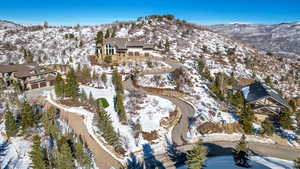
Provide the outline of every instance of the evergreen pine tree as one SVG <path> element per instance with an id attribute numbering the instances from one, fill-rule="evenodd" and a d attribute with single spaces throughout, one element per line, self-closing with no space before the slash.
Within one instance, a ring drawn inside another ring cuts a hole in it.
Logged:
<path id="1" fill-rule="evenodd" d="M 68 97 L 70 97 L 74 99 L 78 96 L 79 86 L 79 85 L 77 81 L 77 77 L 76 76 L 73 68 L 71 68 L 67 74 L 67 80 L 66 78 L 67 84 L 65 86 L 65 95 Z"/>
<path id="2" fill-rule="evenodd" d="M 187 163 L 186 161 L 187 167 L 189 169 L 200 169 L 204 167 L 205 165 L 205 161 L 207 153 L 207 149 L 206 147 L 202 145 L 202 141 L 200 139 L 197 144 L 194 146 L 193 150 L 189 151 L 188 150 L 187 157 Z"/>
<path id="3" fill-rule="evenodd" d="M 281 112 L 281 114 L 279 116 L 279 122 L 282 128 L 287 129 L 292 129 L 292 120 L 290 116 L 291 116 L 291 112 L 290 112 L 287 110 L 283 111 L 285 112 Z"/>
<path id="4" fill-rule="evenodd" d="M 91 161 L 89 158 L 88 153 L 84 150 L 84 146 L 82 142 L 79 139 L 74 145 L 74 151 L 75 157 L 79 163 L 80 165 L 80 166 L 88 168 L 90 167 Z"/>
<path id="5" fill-rule="evenodd" d="M 26 52 L 27 54 L 26 62 L 30 64 L 33 63 L 33 56 L 31 52 L 32 51 L 27 50 L 29 51 Z"/>
<path id="6" fill-rule="evenodd" d="M 84 44 L 82 40 L 80 40 L 79 47 L 82 48 Z"/>
<path id="7" fill-rule="evenodd" d="M 84 89 L 82 89 L 80 95 L 80 99 L 82 103 L 86 102 L 87 98 L 87 95 Z"/>
<path id="8" fill-rule="evenodd" d="M 93 71 L 92 78 L 93 80 L 97 80 L 98 77 L 95 71 Z"/>
<path id="9" fill-rule="evenodd" d="M 111 36 L 113 39 L 116 35 L 116 29 L 113 29 L 113 31 L 111 35 Z"/>
<path id="10" fill-rule="evenodd" d="M 105 39 L 108 39 L 110 37 L 110 33 L 108 28 L 105 34 Z"/>
<path id="11" fill-rule="evenodd" d="M 16 135 L 18 131 L 18 130 L 15 118 L 13 115 L 14 114 L 10 111 L 7 111 L 5 114 L 5 128 L 7 136 L 10 137 L 16 136 Z"/>
<path id="12" fill-rule="evenodd" d="M 24 102 L 21 107 L 21 127 L 23 131 L 24 131 L 29 128 L 34 126 L 34 116 L 32 108 L 27 102 Z"/>
<path id="13" fill-rule="evenodd" d="M 240 140 L 238 144 L 236 146 L 234 150 L 234 158 L 236 165 L 249 168 L 248 159 L 249 161 L 248 155 L 249 157 L 247 150 L 248 152 L 248 149 L 245 135 L 243 135 Z"/>
<path id="14" fill-rule="evenodd" d="M 127 119 L 124 107 L 123 98 L 123 96 L 119 93 L 117 93 L 116 98 L 116 110 L 118 113 L 119 118 L 121 123 L 125 124 L 127 123 Z"/>
<path id="15" fill-rule="evenodd" d="M 27 63 L 27 52 L 25 48 L 23 47 L 22 46 L 23 56 L 24 59 Z"/>
<path id="16" fill-rule="evenodd" d="M 115 70 L 114 72 L 113 70 L 112 81 L 115 87 L 116 92 L 122 94 L 123 96 L 124 92 L 124 91 L 122 83 L 122 78 L 120 74 Z"/>
<path id="17" fill-rule="evenodd" d="M 79 62 L 77 65 L 77 69 L 76 70 L 77 72 L 81 72 L 81 64 Z"/>
<path id="18" fill-rule="evenodd" d="M 205 68 L 205 64 L 203 60 L 199 60 L 197 64 L 197 68 L 200 75 L 201 74 L 202 75 Z"/>
<path id="19" fill-rule="evenodd" d="M 103 45 L 103 33 L 104 32 L 100 31 L 98 33 L 97 31 L 96 40 L 96 45 Z"/>
<path id="20" fill-rule="evenodd" d="M 252 124 L 254 120 L 254 112 L 252 111 L 251 110 L 249 106 L 245 106 L 243 109 L 243 110 L 240 116 L 240 123 L 243 129 L 246 134 L 251 134 L 252 132 Z"/>
<path id="21" fill-rule="evenodd" d="M 60 150 L 58 154 L 57 163 L 57 169 L 75 169 L 72 153 L 71 152 L 71 148 L 69 147 L 68 143 L 64 142 L 66 143 L 62 143 L 60 147 L 59 146 Z"/>
<path id="22" fill-rule="evenodd" d="M 166 39 L 165 46 L 165 53 L 169 52 L 170 48 L 170 44 L 168 39 Z"/>
<path id="23" fill-rule="evenodd" d="M 98 126 L 101 131 L 102 131 L 102 135 L 107 142 L 111 145 L 115 147 L 115 146 L 119 145 L 119 137 L 117 133 L 114 130 L 112 126 L 112 120 L 111 122 L 110 117 L 107 112 L 103 109 L 98 109 L 97 112 L 99 117 L 98 122 Z"/>
<path id="24" fill-rule="evenodd" d="M 45 133 L 48 135 L 52 136 L 57 139 L 59 135 L 59 128 L 56 124 L 55 122 L 56 118 L 56 115 L 54 107 L 52 107 L 46 111 L 42 114 L 42 124 L 45 130 Z"/>
<path id="25" fill-rule="evenodd" d="M 30 154 L 31 161 L 32 159 L 31 167 L 34 169 L 47 169 L 46 161 L 45 159 L 45 155 L 41 147 L 40 148 L 41 143 L 40 138 L 39 136 L 34 136 L 33 139 L 32 151 L 28 154 Z"/>
<path id="26" fill-rule="evenodd" d="M 107 82 L 107 77 L 105 73 L 102 73 L 101 78 L 101 79 L 104 84 L 105 86 Z"/>
<path id="27" fill-rule="evenodd" d="M 90 78 L 91 76 L 91 69 L 86 65 L 84 65 L 82 69 L 82 75 L 87 78 Z"/>
<path id="28" fill-rule="evenodd" d="M 64 80 L 63 80 L 61 75 L 59 72 L 56 77 L 54 85 L 55 91 L 56 96 L 60 97 L 64 97 L 64 93 L 65 85 Z"/>

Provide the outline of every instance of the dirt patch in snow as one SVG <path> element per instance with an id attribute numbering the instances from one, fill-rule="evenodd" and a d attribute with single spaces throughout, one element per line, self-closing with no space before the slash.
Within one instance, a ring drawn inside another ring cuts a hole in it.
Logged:
<path id="1" fill-rule="evenodd" d="M 230 133 L 228 134 L 235 133 L 240 133 L 243 131 L 238 123 L 226 123 L 222 124 L 220 123 L 206 122 L 201 124 L 200 124 L 197 129 L 199 133 L 204 134 L 221 133 Z"/>
<path id="2" fill-rule="evenodd" d="M 176 110 L 174 111 L 169 113 L 169 117 L 162 118 L 160 122 L 160 126 L 167 128 L 168 128 L 174 125 L 174 120 L 175 122 L 178 114 L 178 111 Z"/>
<path id="3" fill-rule="evenodd" d="M 68 100 L 59 100 L 59 103 L 63 105 L 65 105 L 71 107 L 78 107 L 83 106 L 79 103 L 77 103 L 70 99 L 66 99 Z"/>
<path id="4" fill-rule="evenodd" d="M 156 130 L 150 132 L 146 132 L 142 131 L 142 135 L 144 139 L 148 141 L 152 144 L 154 144 L 154 140 L 158 139 L 159 137 L 159 136 Z"/>

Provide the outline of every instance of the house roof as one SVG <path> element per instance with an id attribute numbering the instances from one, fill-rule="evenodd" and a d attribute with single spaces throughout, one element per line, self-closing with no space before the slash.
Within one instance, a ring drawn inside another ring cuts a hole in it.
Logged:
<path id="1" fill-rule="evenodd" d="M 280 104 L 286 107 L 288 107 L 288 103 L 281 95 L 277 90 L 268 86 L 267 85 L 260 82 L 255 82 L 245 86 L 241 88 L 244 97 L 245 103 L 249 103 L 252 102 L 265 98 L 270 97 L 277 101 Z"/>
<path id="2" fill-rule="evenodd" d="M 15 72 L 15 76 L 18 77 L 25 77 L 32 76 L 36 75 L 49 73 L 53 72 L 55 72 L 44 67 L 39 66 L 36 64 L 19 64 L 5 65 L 1 64 L 0 67 L 0 72 L 3 73 Z"/>
<path id="3" fill-rule="evenodd" d="M 153 45 L 144 43 L 143 41 L 134 40 L 126 38 L 108 38 L 105 43 L 106 44 L 110 44 L 117 47 L 119 49 L 127 49 L 129 47 L 135 47 L 137 46 L 148 49 L 152 49 L 153 47 Z"/>
<path id="4" fill-rule="evenodd" d="M 106 44 L 110 44 L 117 47 L 119 49 L 126 49 L 127 44 L 128 40 L 127 38 L 110 38 L 106 40 Z"/>

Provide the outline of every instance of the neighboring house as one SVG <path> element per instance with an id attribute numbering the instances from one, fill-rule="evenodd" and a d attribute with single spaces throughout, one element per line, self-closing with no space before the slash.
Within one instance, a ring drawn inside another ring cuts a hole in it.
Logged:
<path id="1" fill-rule="evenodd" d="M 279 113 L 283 111 L 285 109 L 289 107 L 287 102 L 276 89 L 274 89 L 260 82 L 255 82 L 245 86 L 241 88 L 244 98 L 245 104 L 247 104 L 257 113 L 259 113 L 266 114 L 270 112 L 273 113 Z"/>
<path id="2" fill-rule="evenodd" d="M 131 40 L 127 38 L 111 38 L 104 40 L 104 44 L 102 46 L 98 46 L 99 50 L 100 49 L 99 53 L 103 55 L 109 55 L 114 56 L 112 55 L 123 56 L 149 56 L 151 55 L 153 51 L 153 47 L 151 44 L 147 44 L 141 41 Z"/>
<path id="3" fill-rule="evenodd" d="M 13 83 L 15 81 L 20 83 L 22 91 L 38 88 L 50 86 L 54 85 L 55 75 L 56 77 L 56 72 L 41 66 L 39 66 L 35 64 L 11 64 L 9 65 L 0 65 L 0 78 L 4 83 L 6 87 L 10 87 Z"/>

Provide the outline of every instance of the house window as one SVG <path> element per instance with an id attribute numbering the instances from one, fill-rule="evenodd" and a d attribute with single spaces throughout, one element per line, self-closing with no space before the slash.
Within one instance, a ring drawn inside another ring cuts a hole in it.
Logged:
<path id="1" fill-rule="evenodd" d="M 106 44 L 106 54 L 109 55 L 114 55 L 115 53 L 113 46 L 109 44 Z"/>

